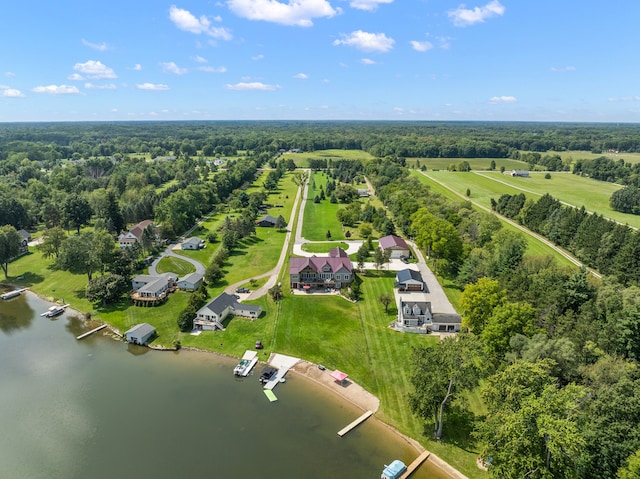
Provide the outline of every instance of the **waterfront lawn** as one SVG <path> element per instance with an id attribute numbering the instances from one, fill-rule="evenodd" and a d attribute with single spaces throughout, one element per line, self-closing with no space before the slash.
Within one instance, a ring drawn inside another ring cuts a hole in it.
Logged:
<path id="1" fill-rule="evenodd" d="M 316 172 L 312 172 L 309 184 L 308 198 L 305 205 L 302 235 L 306 240 L 313 241 L 325 241 L 327 231 L 330 231 L 332 240 L 343 240 L 345 239 L 341 224 L 338 220 L 336 214 L 339 208 L 345 208 L 345 205 L 329 203 L 331 198 L 327 197 L 318 204 L 314 203 L 313 199 L 317 195 L 319 195 L 321 186 L 326 192 L 326 184 L 329 178 L 324 173 Z M 316 188 L 312 190 L 312 182 L 315 181 Z"/>
<path id="2" fill-rule="evenodd" d="M 156 267 L 156 271 L 160 274 L 170 272 L 177 274 L 180 278 L 181 277 L 196 271 L 195 266 L 188 262 L 182 259 L 171 256 L 164 256 L 158 263 Z"/>
<path id="3" fill-rule="evenodd" d="M 311 253 L 328 254 L 330 249 L 333 248 L 338 247 L 344 250 L 348 248 L 348 244 L 341 242 L 322 242 L 318 243 L 306 243 L 302 245 L 302 250 Z"/>

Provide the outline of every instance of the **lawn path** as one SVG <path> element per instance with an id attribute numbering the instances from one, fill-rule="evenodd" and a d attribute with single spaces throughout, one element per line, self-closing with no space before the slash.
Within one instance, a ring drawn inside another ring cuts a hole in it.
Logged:
<path id="1" fill-rule="evenodd" d="M 587 269 L 592 275 L 601 280 L 601 275 L 593 269 L 587 267 L 572 255 L 563 249 L 559 247 L 544 237 L 532 231 L 512 220 L 493 211 L 489 208 L 481 204 L 458 192 L 444 183 L 434 178 L 423 171 L 420 171 L 424 176 L 455 194 L 466 201 L 483 210 L 492 214 L 513 226 L 526 234 L 531 236 L 548 246 L 572 262 L 576 266 Z"/>

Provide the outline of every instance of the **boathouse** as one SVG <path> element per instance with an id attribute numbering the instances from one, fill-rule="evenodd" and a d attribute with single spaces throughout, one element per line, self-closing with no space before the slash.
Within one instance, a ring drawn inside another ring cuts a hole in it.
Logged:
<path id="1" fill-rule="evenodd" d="M 147 323 L 140 323 L 125 332 L 125 337 L 127 342 L 134 344 L 142 345 L 146 345 L 156 334 L 155 330 L 152 326 Z"/>

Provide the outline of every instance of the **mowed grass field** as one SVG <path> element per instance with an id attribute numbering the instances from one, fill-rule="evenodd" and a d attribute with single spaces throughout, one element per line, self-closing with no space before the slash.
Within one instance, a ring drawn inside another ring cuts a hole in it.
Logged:
<path id="1" fill-rule="evenodd" d="M 589 151 L 569 150 L 561 152 L 549 151 L 545 154 L 554 155 L 559 155 L 563 160 L 570 159 L 574 162 L 579 159 L 595 159 L 603 156 L 611 159 L 617 161 L 621 159 L 625 161 L 625 163 L 630 163 L 634 164 L 640 162 L 640 153 L 629 153 L 625 152 L 619 153 L 609 152 L 597 153 L 593 153 Z"/>
<path id="2" fill-rule="evenodd" d="M 471 191 L 471 199 L 489 207 L 491 198 L 497 199 L 503 194 L 514 194 L 523 193 L 528 197 L 535 200 L 546 193 L 561 201 L 578 208 L 584 206 L 587 210 L 636 228 L 640 227 L 640 216 L 618 212 L 611 209 L 609 205 L 610 196 L 622 187 L 611 183 L 599 181 L 567 173 L 550 172 L 551 179 L 544 179 L 545 173 L 539 172 L 530 172 L 530 178 L 514 177 L 496 172 L 472 172 L 468 173 L 438 171 L 426 173 L 430 176 L 448 185 L 461 194 L 465 194 L 468 187 Z"/>
<path id="3" fill-rule="evenodd" d="M 309 184 L 308 198 L 305 205 L 302 235 L 305 239 L 311 241 L 344 240 L 346 239 L 342 230 L 342 225 L 338 220 L 336 214 L 338 209 L 346 207 L 338 203 L 334 204 L 330 203 L 330 195 L 316 205 L 313 200 L 315 196 L 320 194 L 321 187 L 326 191 L 326 185 L 329 179 L 323 172 L 312 172 Z M 325 237 L 328 230 L 331 234 L 331 238 Z M 312 188 L 315 181 L 315 189 Z"/>
<path id="4" fill-rule="evenodd" d="M 302 168 L 307 168 L 309 165 L 309 159 L 328 159 L 336 160 L 340 159 L 357 160 L 369 160 L 375 158 L 367 152 L 360 150 L 350 150 L 328 149 L 326 150 L 318 150 L 310 152 L 294 153 L 285 153 L 280 157 L 285 160 L 293 159 L 297 167 Z"/>
<path id="5" fill-rule="evenodd" d="M 505 158 L 406 158 L 406 164 L 410 167 L 424 166 L 429 170 L 446 170 L 450 164 L 457 164 L 463 161 L 467 161 L 473 170 L 490 170 L 491 161 L 496 161 L 496 170 L 499 171 L 501 166 L 504 166 L 506 170 L 519 169 L 528 169 L 528 164 L 522 161 Z"/>
<path id="6" fill-rule="evenodd" d="M 526 254 L 534 256 L 552 256 L 559 265 L 565 266 L 576 267 L 573 263 L 549 246 L 532 236 L 523 232 L 509 223 L 503 221 L 502 224 L 505 229 L 523 234 L 527 242 L 527 247 Z M 462 198 L 418 171 L 413 171 L 412 174 L 421 182 L 429 186 L 433 192 L 440 194 L 455 201 L 462 201 Z M 477 198 L 483 196 L 472 188 L 470 200 L 477 201 L 484 206 L 484 203 Z M 485 192 L 484 196 L 488 202 L 487 207 L 490 208 L 490 192 Z M 455 291 L 446 290 L 448 298 L 454 302 L 451 296 Z M 457 173 L 461 175 L 468 175 L 473 173 Z M 434 173 L 439 172 L 425 172 L 430 176 Z M 467 186 L 460 193 L 465 194 Z M 519 191 L 513 191 L 517 194 Z"/>

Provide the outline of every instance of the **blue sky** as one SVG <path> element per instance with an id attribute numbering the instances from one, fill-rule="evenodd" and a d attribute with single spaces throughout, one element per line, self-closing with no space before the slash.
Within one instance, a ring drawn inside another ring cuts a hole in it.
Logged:
<path id="1" fill-rule="evenodd" d="M 0 35 L 0 121 L 169 120 L 260 120 L 264 119 L 351 120 L 483 120 L 640 122 L 640 83 L 638 62 L 640 2 L 625 0 L 606 2 L 591 0 L 482 0 L 463 3 L 446 0 L 232 0 L 209 1 L 111 0 L 106 2 L 22 0 L 3 5 Z"/>

